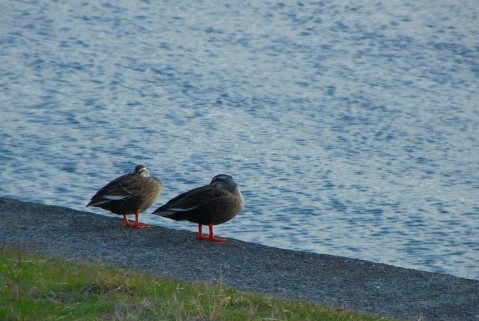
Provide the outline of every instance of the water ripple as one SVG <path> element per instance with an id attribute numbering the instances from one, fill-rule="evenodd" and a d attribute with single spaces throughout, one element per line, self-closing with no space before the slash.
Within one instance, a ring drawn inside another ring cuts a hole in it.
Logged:
<path id="1" fill-rule="evenodd" d="M 54 3 L 35 1 L 9 1 L 0 13 L 0 25 L 5 32 L 0 37 L 0 97 L 2 104 L 0 135 L 0 195 L 83 210 L 90 196 L 108 181 L 142 163 L 165 182 L 165 190 L 156 207 L 185 190 L 208 183 L 212 176 L 223 171 L 236 177 L 247 201 L 243 214 L 218 228 L 218 234 L 273 246 L 354 257 L 478 279 L 478 227 L 479 153 L 478 68 L 479 46 L 476 22 L 479 9 L 473 0 L 449 5 L 398 1 L 342 5 L 332 2 L 292 4 L 252 1 L 215 4 L 211 2 L 167 3 L 118 1 L 114 3 L 76 2 Z M 145 214 L 145 222 L 195 231 L 194 224 L 175 222 Z M 107 214 L 96 208 L 92 213 Z"/>

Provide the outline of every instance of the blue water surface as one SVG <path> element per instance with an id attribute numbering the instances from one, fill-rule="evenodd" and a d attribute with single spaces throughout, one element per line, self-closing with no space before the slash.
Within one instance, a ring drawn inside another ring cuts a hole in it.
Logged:
<path id="1" fill-rule="evenodd" d="M 237 180 L 247 203 L 241 215 L 215 229 L 219 235 L 284 248 L 344 256 L 479 279 L 479 11 L 477 0 L 455 1 L 303 1 L 61 1 L 34 0 L 28 1 L 5 1 L 0 4 L 0 196 L 106 214 L 102 210 L 84 208 L 92 194 L 110 180 L 131 170 L 141 162 L 166 185 L 162 198 L 142 217 L 146 223 L 195 231 L 193 223 L 169 221 L 147 214 L 179 193 L 208 182 L 215 174 L 229 173 Z"/>

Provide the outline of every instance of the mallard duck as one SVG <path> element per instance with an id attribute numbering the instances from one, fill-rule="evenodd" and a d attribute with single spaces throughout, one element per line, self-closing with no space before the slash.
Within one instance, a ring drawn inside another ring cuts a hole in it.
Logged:
<path id="1" fill-rule="evenodd" d="M 148 225 L 140 224 L 139 219 L 141 213 L 150 207 L 161 194 L 163 187 L 161 180 L 150 175 L 148 169 L 143 165 L 136 165 L 134 172 L 118 177 L 99 190 L 91 199 L 87 206 L 99 207 L 110 211 L 115 214 L 123 215 L 124 223 L 127 227 L 133 227 L 138 229 L 150 227 Z M 135 214 L 135 223 L 131 223 L 128 219 L 128 214 Z"/>
<path id="2" fill-rule="evenodd" d="M 239 188 L 231 176 L 223 174 L 213 177 L 209 185 L 193 189 L 178 196 L 169 201 L 164 205 L 152 212 L 157 215 L 178 221 L 185 220 L 198 224 L 198 235 L 199 239 L 220 242 L 226 242 L 225 238 L 215 237 L 212 226 L 224 223 L 230 220 L 240 213 L 244 206 L 243 198 Z M 209 236 L 202 233 L 202 225 L 208 225 L 209 229 Z"/>

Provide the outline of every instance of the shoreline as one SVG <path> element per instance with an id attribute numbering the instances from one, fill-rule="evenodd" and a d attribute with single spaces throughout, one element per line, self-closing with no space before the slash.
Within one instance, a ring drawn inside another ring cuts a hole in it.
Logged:
<path id="1" fill-rule="evenodd" d="M 109 265 L 187 281 L 211 282 L 219 280 L 229 287 L 246 292 L 255 292 L 281 298 L 300 300 L 384 316 L 410 320 L 436 320 L 479 321 L 479 281 L 442 274 L 415 270 L 344 257 L 282 249 L 231 239 L 226 243 L 217 243 L 197 240 L 195 232 L 168 229 L 158 226 L 143 230 L 125 229 L 120 218 L 99 215 L 58 206 L 44 205 L 0 197 L 0 243 L 7 245 L 18 245 L 32 247 L 39 253 L 47 256 L 94 262 L 103 262 Z"/>

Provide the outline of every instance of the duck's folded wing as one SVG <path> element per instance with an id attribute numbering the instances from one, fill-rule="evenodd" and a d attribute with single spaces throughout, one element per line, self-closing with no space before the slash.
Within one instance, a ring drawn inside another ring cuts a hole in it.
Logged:
<path id="1" fill-rule="evenodd" d="M 104 187 L 100 190 L 92 197 L 91 202 L 86 206 L 96 206 L 105 203 L 110 202 L 121 201 L 125 201 L 136 196 L 140 195 L 142 190 L 142 186 L 141 181 L 134 180 L 131 176 L 123 176 L 111 182 Z"/>
<path id="2" fill-rule="evenodd" d="M 187 215 L 200 209 L 206 204 L 213 201 L 218 198 L 224 197 L 228 192 L 220 189 L 212 188 L 208 186 L 204 186 L 179 195 L 154 211 L 152 214 L 156 214 L 162 216 L 169 216 L 173 214 L 179 213 L 183 213 Z"/>

